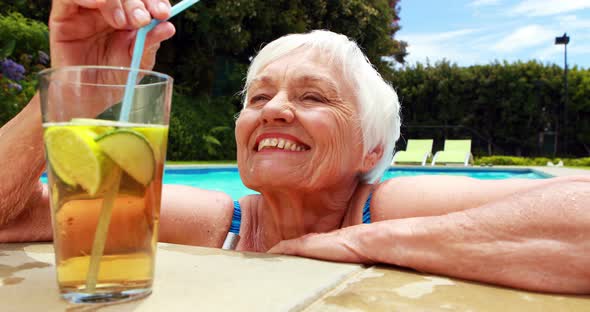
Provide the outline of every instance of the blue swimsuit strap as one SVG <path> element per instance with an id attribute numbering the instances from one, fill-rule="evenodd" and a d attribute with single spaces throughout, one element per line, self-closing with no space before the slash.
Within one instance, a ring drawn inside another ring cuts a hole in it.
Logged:
<path id="1" fill-rule="evenodd" d="M 240 205 L 238 201 L 234 201 L 234 207 L 232 219 L 231 224 L 229 231 L 230 232 L 235 234 L 238 235 L 240 230 L 241 218 L 241 209 Z"/>
<path id="2" fill-rule="evenodd" d="M 238 235 L 240 230 L 241 220 L 241 209 L 239 201 L 234 201 L 234 207 L 231 224 L 229 231 L 230 232 Z M 371 223 L 370 203 L 372 198 L 372 191 L 368 197 L 365 203 L 363 210 L 362 220 L 365 225 Z"/>
<path id="3" fill-rule="evenodd" d="M 362 220 L 364 224 L 368 224 L 371 223 L 370 203 L 372 198 L 372 192 L 371 192 L 368 197 L 365 203 L 363 210 Z"/>

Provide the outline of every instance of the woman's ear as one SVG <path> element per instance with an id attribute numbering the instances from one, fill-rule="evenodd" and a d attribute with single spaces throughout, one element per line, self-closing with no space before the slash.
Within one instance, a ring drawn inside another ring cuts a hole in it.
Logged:
<path id="1" fill-rule="evenodd" d="M 378 145 L 366 154 L 363 160 L 362 171 L 364 173 L 368 172 L 368 171 L 372 170 L 379 160 L 382 158 L 383 154 L 383 147 L 382 145 Z"/>

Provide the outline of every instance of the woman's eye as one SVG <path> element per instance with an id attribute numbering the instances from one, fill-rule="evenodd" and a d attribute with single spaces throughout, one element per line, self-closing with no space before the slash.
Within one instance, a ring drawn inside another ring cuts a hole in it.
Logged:
<path id="1" fill-rule="evenodd" d="M 307 101 L 320 102 L 322 103 L 326 101 L 325 100 L 322 96 L 315 94 L 306 94 L 303 96 L 303 100 Z"/>
<path id="2" fill-rule="evenodd" d="M 256 95 L 251 98 L 250 103 L 257 103 L 263 101 L 268 101 L 269 99 L 269 97 L 265 95 Z"/>

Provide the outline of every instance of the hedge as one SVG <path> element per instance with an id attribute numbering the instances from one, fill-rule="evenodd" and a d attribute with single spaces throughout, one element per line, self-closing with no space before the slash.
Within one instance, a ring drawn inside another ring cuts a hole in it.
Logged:
<path id="1" fill-rule="evenodd" d="M 559 161 L 563 161 L 565 166 L 590 166 L 590 157 L 580 158 L 548 158 L 544 157 L 530 158 L 523 157 L 505 156 L 487 156 L 483 157 L 476 157 L 474 164 L 477 165 L 488 165 L 511 166 L 546 166 L 549 161 L 556 165 Z"/>

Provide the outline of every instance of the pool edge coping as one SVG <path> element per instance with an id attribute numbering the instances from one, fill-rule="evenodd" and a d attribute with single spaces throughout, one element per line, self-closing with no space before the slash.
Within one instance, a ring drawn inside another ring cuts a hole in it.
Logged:
<path id="1" fill-rule="evenodd" d="M 556 175 L 541 170 L 537 167 L 500 166 L 489 167 L 471 166 L 435 166 L 437 167 L 429 166 L 401 166 L 397 165 L 395 166 L 391 166 L 386 170 L 396 170 L 409 171 L 413 170 L 422 171 L 476 171 L 485 172 L 496 171 L 522 173 L 533 173 L 546 178 L 556 177 Z M 174 169 L 228 169 L 237 168 L 237 164 L 220 164 L 216 165 L 204 164 L 172 164 L 168 165 L 165 165 L 165 168 Z"/>

